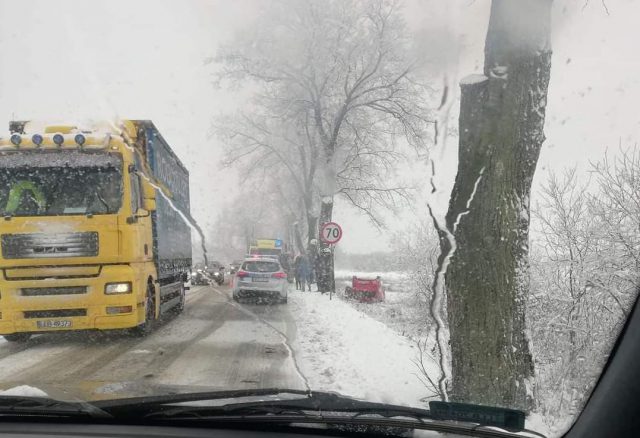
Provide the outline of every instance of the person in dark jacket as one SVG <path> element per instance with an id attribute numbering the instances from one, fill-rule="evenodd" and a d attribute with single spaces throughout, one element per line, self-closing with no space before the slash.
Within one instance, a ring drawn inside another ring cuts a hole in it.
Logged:
<path id="1" fill-rule="evenodd" d="M 295 280 L 296 290 L 301 290 L 301 260 L 302 256 L 299 254 L 295 257 L 294 262 L 294 274 Z"/>
<path id="2" fill-rule="evenodd" d="M 304 291 L 305 289 L 305 284 L 308 284 L 308 290 L 311 291 L 311 266 L 308 258 L 305 254 L 300 256 L 299 271 L 301 290 Z"/>

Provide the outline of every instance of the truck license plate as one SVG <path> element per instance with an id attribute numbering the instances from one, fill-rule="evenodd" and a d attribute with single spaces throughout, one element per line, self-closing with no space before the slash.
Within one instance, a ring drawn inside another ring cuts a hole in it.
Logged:
<path id="1" fill-rule="evenodd" d="M 62 328 L 72 328 L 72 320 L 45 320 L 43 321 L 37 321 L 37 329 Z"/>

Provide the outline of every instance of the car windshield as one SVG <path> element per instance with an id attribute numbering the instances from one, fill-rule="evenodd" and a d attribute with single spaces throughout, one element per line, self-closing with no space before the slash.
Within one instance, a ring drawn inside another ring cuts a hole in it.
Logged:
<path id="1" fill-rule="evenodd" d="M 281 249 L 271 248 L 257 248 L 253 250 L 252 250 L 251 254 L 253 255 L 266 256 L 277 256 L 281 254 L 282 250 Z"/>
<path id="2" fill-rule="evenodd" d="M 270 273 L 279 271 L 280 267 L 278 263 L 276 263 L 265 261 L 252 261 L 248 262 L 244 262 L 241 269 L 248 272 Z"/>
<path id="3" fill-rule="evenodd" d="M 325 423 L 325 405 L 352 406 L 332 394 L 385 405 L 390 418 L 349 416 L 350 423 L 404 421 L 430 412 L 466 413 L 467 433 L 489 433 L 482 422 L 513 415 L 512 431 L 525 428 L 550 437 L 562 436 L 584 411 L 637 300 L 640 283 L 640 55 L 640 0 L 93 0 L 0 0 L 0 60 L 0 292 L 0 417 L 5 395 L 29 395 L 92 402 L 215 391 L 264 391 L 270 388 L 327 396 L 307 401 Z M 281 418 L 307 411 L 290 405 L 266 413 Z M 403 417 L 389 405 L 421 410 Z M 258 415 L 247 408 L 239 416 Z"/>
<path id="4" fill-rule="evenodd" d="M 89 214 L 112 214 L 118 211 L 122 203 L 122 185 L 121 160 L 115 157 L 85 156 L 68 154 L 63 165 L 54 165 L 55 158 L 47 154 L 28 155 L 24 157 L 14 155 L 0 156 L 0 213 L 5 216 L 47 216 Z M 91 168 L 81 162 L 69 167 L 68 162 L 76 158 L 91 162 Z M 25 166 L 23 158 L 30 164 Z"/>

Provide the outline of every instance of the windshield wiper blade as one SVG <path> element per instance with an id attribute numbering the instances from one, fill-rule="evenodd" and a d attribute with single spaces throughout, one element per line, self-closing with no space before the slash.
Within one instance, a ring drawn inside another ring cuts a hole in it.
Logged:
<path id="1" fill-rule="evenodd" d="M 103 400 L 94 402 L 95 406 L 109 412 L 124 412 L 128 409 L 142 408 L 145 406 L 152 408 L 167 404 L 202 401 L 210 401 L 224 399 L 235 399 L 244 397 L 261 396 L 270 396 L 282 394 L 286 394 L 308 396 L 311 392 L 307 390 L 268 388 L 262 389 L 250 389 L 228 390 L 185 393 L 176 393 L 150 396 L 134 397 L 119 399 Z"/>
<path id="2" fill-rule="evenodd" d="M 75 401 L 62 401 L 46 397 L 26 396 L 8 396 L 0 396 L 0 416 L 23 415 L 27 414 L 34 415 L 59 416 L 86 416 L 95 419 L 113 419 L 112 415 L 104 411 L 92 404 L 81 400 Z"/>
<path id="3" fill-rule="evenodd" d="M 456 422 L 462 420 L 442 417 L 436 418 L 430 410 L 425 409 L 358 400 L 334 393 L 272 388 L 274 389 L 254 389 L 177 394 L 102 401 L 96 402 L 96 406 L 112 415 L 118 420 L 147 422 L 167 420 L 178 421 L 216 421 L 229 422 L 240 421 L 245 423 L 249 421 L 286 423 L 307 422 L 324 422 L 328 424 L 375 425 L 385 427 L 417 428 L 489 437 L 514 436 L 514 432 L 524 431 L 536 435 L 540 435 L 535 432 L 524 429 L 514 429 L 467 419 L 467 424 Z M 230 401 L 220 405 L 197 404 L 192 402 L 203 402 L 230 399 Z M 501 429 L 484 429 L 486 425 Z M 242 401 L 241 398 L 255 398 L 250 401 Z M 270 397 L 260 400 L 254 399 L 261 396 Z"/>
<path id="4" fill-rule="evenodd" d="M 268 388 L 270 389 L 255 389 L 178 394 L 111 400 L 96 402 L 96 406 L 116 416 L 135 412 L 136 417 L 143 413 L 153 414 L 160 412 L 166 413 L 196 411 L 231 414 L 246 411 L 261 412 L 274 411 L 280 409 L 291 409 L 313 411 L 352 412 L 360 414 L 371 413 L 381 414 L 386 412 L 390 416 L 429 417 L 429 411 L 425 409 L 406 407 L 358 400 L 334 393 L 291 389 Z M 237 399 L 249 397 L 274 396 L 284 395 L 285 398 L 244 402 L 232 402 L 218 406 L 188 405 L 176 405 L 180 403 L 229 399 Z M 292 398 L 291 395 L 300 397 Z"/>
<path id="5" fill-rule="evenodd" d="M 166 417 L 174 415 L 194 414 L 201 415 L 254 415 L 295 413 L 305 415 L 319 413 L 348 413 L 355 417 L 366 415 L 376 415 L 384 417 L 409 417 L 419 421 L 430 417 L 429 411 L 424 409 L 400 406 L 381 403 L 363 401 L 342 396 L 334 393 L 322 392 L 303 392 L 304 398 L 291 398 L 229 403 L 221 406 L 164 405 L 166 407 L 171 406 L 171 409 L 164 409 L 159 412 L 154 412 L 146 415 L 158 415 Z M 279 394 L 292 394 L 287 391 Z"/>

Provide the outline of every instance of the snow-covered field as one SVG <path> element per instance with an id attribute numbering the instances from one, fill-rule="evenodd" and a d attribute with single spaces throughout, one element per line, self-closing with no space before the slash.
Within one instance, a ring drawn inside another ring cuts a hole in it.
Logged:
<path id="1" fill-rule="evenodd" d="M 425 407 L 423 399 L 429 393 L 416 376 L 418 370 L 414 362 L 418 352 L 411 341 L 379 321 L 358 310 L 345 301 L 317 293 L 299 292 L 290 292 L 289 301 L 292 315 L 298 329 L 293 344 L 299 367 L 307 379 L 312 389 L 334 391 L 354 397 L 383 402 Z"/>
<path id="2" fill-rule="evenodd" d="M 388 290 L 402 292 L 407 292 L 409 289 L 409 273 L 397 271 L 381 272 L 375 272 L 353 271 L 346 269 L 336 269 L 335 273 L 336 285 L 336 289 L 340 290 L 344 289 L 344 286 L 351 284 L 351 277 L 355 276 L 363 278 L 373 278 L 380 277 Z"/>

